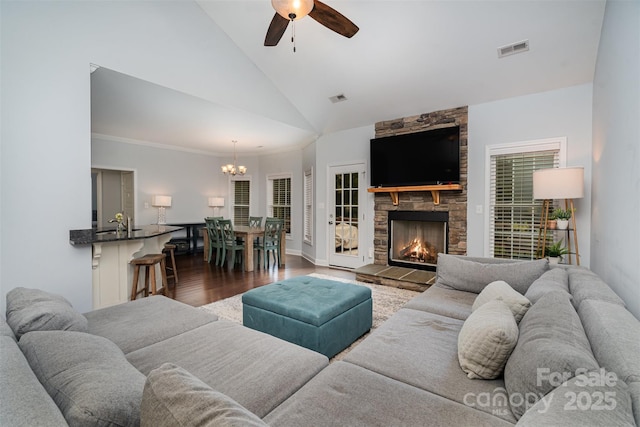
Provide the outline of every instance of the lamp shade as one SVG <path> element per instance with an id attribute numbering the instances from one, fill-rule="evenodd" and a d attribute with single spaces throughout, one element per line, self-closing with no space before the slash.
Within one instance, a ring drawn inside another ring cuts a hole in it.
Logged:
<path id="1" fill-rule="evenodd" d="M 209 197 L 208 200 L 208 206 L 211 207 L 224 207 L 224 198 L 222 197 Z"/>
<path id="2" fill-rule="evenodd" d="M 314 6 L 314 0 L 272 0 L 271 2 L 273 7 L 279 15 L 289 20 L 297 20 L 309 14 Z"/>
<path id="3" fill-rule="evenodd" d="M 155 195 L 152 200 L 152 205 L 155 207 L 170 207 L 172 202 L 172 200 L 171 196 Z"/>
<path id="4" fill-rule="evenodd" d="M 533 195 L 535 199 L 572 199 L 584 197 L 584 167 L 572 167 L 570 168 L 553 168 L 537 170 L 533 174 Z"/>

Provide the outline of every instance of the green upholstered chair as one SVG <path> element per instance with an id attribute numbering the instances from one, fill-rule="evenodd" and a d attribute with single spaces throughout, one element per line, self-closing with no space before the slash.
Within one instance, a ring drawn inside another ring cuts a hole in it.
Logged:
<path id="1" fill-rule="evenodd" d="M 221 265 L 221 254 L 223 246 L 221 237 L 220 228 L 218 222 L 224 218 L 222 217 L 206 217 L 205 222 L 209 240 L 209 250 L 207 259 L 210 264 L 212 257 L 214 248 L 216 251 L 216 265 Z"/>
<path id="2" fill-rule="evenodd" d="M 282 219 L 272 218 L 267 218 L 265 221 L 265 229 L 261 244 L 255 247 L 255 250 L 258 251 L 258 267 L 260 264 L 260 253 L 262 252 L 265 268 L 269 267 L 270 252 L 273 253 L 274 259 L 274 264 L 276 261 L 279 268 L 281 265 L 280 250 L 280 245 L 282 230 L 284 226 L 284 222 Z"/>
<path id="3" fill-rule="evenodd" d="M 218 223 L 220 227 L 222 242 L 222 246 L 221 265 L 223 265 L 229 251 L 231 255 L 230 265 L 234 266 L 236 262 L 236 255 L 239 251 L 239 256 L 241 260 L 242 268 L 244 271 L 244 263 L 243 252 L 245 248 L 244 243 L 239 243 L 236 237 L 231 220 L 219 220 Z"/>

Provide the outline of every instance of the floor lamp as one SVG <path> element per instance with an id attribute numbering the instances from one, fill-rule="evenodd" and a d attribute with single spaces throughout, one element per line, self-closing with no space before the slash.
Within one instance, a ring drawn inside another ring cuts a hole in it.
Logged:
<path id="1" fill-rule="evenodd" d="M 544 258 L 546 245 L 547 225 L 550 201 L 560 199 L 564 199 L 565 203 L 565 209 L 571 212 L 572 227 L 575 247 L 576 263 L 579 267 L 580 263 L 576 219 L 573 199 L 584 197 L 584 167 L 572 167 L 570 168 L 552 168 L 536 170 L 533 174 L 533 195 L 534 199 L 544 199 L 541 221 L 544 225 L 541 233 L 539 233 L 538 242 L 538 248 Z M 567 242 L 569 253 L 569 264 L 571 264 L 571 240 L 568 236 Z"/>

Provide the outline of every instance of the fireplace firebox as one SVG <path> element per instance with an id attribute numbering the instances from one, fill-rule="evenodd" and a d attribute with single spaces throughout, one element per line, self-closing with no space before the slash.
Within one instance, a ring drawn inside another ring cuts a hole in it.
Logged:
<path id="1" fill-rule="evenodd" d="M 388 265 L 398 266 L 435 271 L 436 269 L 438 253 L 447 253 L 448 243 L 448 212 L 398 211 L 390 211 L 388 215 Z"/>

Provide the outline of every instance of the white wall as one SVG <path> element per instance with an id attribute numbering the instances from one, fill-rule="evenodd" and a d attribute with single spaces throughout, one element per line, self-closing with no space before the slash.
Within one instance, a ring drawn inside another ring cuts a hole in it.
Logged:
<path id="1" fill-rule="evenodd" d="M 4 311 L 6 292 L 17 286 L 36 287 L 65 295 L 80 312 L 91 309 L 91 247 L 71 247 L 68 230 L 91 227 L 90 132 L 90 63 L 96 64 L 215 102 L 270 116 L 276 111 L 293 107 L 193 2 L 2 2 L 0 6 L 2 121 L 0 174 L 2 206 L 0 246 L 0 311 Z M 208 57 L 197 51 L 204 41 L 212 47 Z M 304 121 L 292 114 L 279 119 L 294 124 Z M 225 77 L 220 62 L 221 56 L 224 60 L 223 68 L 236 70 L 233 76 Z M 37 254 L 37 269 L 32 265 Z"/>
<path id="2" fill-rule="evenodd" d="M 327 241 L 334 241 L 328 237 L 328 199 L 327 179 L 328 167 L 359 162 L 365 163 L 367 172 L 365 179 L 365 188 L 369 187 L 369 142 L 375 135 L 374 125 L 372 125 L 324 135 L 316 141 L 316 162 L 314 173 L 316 197 L 315 240 L 315 262 L 320 265 L 328 265 L 328 254 Z M 372 263 L 373 259 L 368 258 L 369 247 L 373 247 L 373 225 L 374 197 L 372 193 L 367 193 L 366 197 L 365 218 L 366 229 L 359 232 L 365 232 L 366 249 L 365 264 Z"/>
<path id="3" fill-rule="evenodd" d="M 575 201 L 581 265 L 590 266 L 590 217 L 591 195 L 589 189 L 591 178 L 591 115 L 592 91 L 590 83 L 557 90 L 482 104 L 469 106 L 468 142 L 469 152 L 468 179 L 468 256 L 484 256 L 485 224 L 488 208 L 485 204 L 485 173 L 485 148 L 491 145 L 567 136 L 567 166 L 584 166 L 586 191 L 584 198 Z M 482 214 L 476 213 L 476 206 L 482 206 Z"/>
<path id="4" fill-rule="evenodd" d="M 606 6 L 594 81 L 593 110 L 593 152 L 592 215 L 591 268 L 598 274 L 624 299 L 630 311 L 640 319 L 640 112 L 640 1 L 615 1 L 609 0 Z"/>

